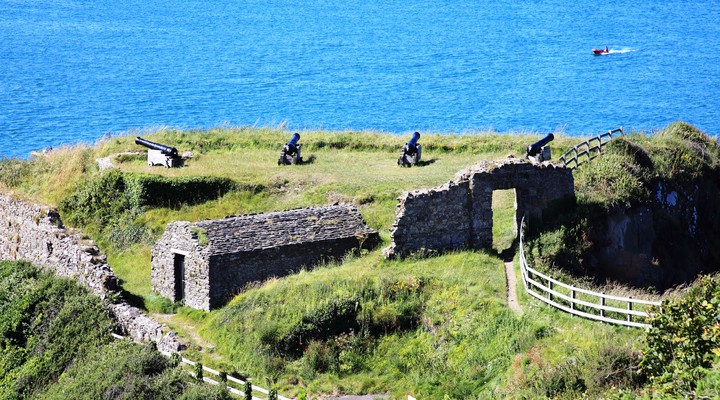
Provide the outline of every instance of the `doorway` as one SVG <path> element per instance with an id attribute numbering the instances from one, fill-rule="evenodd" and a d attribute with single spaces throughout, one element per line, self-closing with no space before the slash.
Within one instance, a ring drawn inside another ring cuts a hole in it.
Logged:
<path id="1" fill-rule="evenodd" d="M 498 254 L 502 254 L 507 251 L 511 251 L 517 236 L 516 211 L 516 190 L 514 189 L 498 190 L 493 191 L 492 200 L 492 213 L 493 217 L 492 224 L 492 247 Z"/>
<path id="2" fill-rule="evenodd" d="M 175 302 L 179 302 L 184 300 L 185 290 L 185 256 L 181 254 L 174 253 L 174 284 Z"/>

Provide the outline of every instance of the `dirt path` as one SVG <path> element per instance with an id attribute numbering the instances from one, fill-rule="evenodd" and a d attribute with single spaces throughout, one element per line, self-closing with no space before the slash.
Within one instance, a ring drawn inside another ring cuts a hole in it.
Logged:
<path id="1" fill-rule="evenodd" d="M 512 258 L 510 260 L 504 262 L 505 267 L 505 271 L 507 286 L 507 302 L 509 307 L 517 314 L 522 314 L 522 310 L 520 306 L 517 298 L 516 289 L 516 279 L 514 265 Z"/>

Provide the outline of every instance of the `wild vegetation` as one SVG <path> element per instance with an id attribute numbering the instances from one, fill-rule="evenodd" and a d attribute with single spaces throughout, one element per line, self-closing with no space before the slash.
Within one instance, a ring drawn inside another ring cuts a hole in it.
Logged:
<path id="1" fill-rule="evenodd" d="M 115 323 L 106 311 L 99 299 L 70 279 L 61 279 L 40 271 L 26 263 L 0 261 L 0 399 L 25 399 L 35 398 L 48 399 L 149 398 L 218 399 L 229 398 L 228 393 L 193 383 L 188 374 L 150 346 L 141 346 L 125 341 L 115 343 L 110 335 Z"/>
<path id="2" fill-rule="evenodd" d="M 595 159 L 590 165 L 583 166 L 574 171 L 577 200 L 575 205 L 564 205 L 556 210 L 548 210 L 549 216 L 540 230 L 530 231 L 528 253 L 530 263 L 545 272 L 558 274 L 566 279 L 574 277 L 582 280 L 585 285 L 592 284 L 595 276 L 587 261 L 595 257 L 601 248 L 607 228 L 607 214 L 618 211 L 644 208 L 652 209 L 657 243 L 665 243 L 655 249 L 656 263 L 665 266 L 677 265 L 678 270 L 692 266 L 703 271 L 717 271 L 720 254 L 716 249 L 720 246 L 720 221 L 713 216 L 717 213 L 713 199 L 717 198 L 719 187 L 717 178 L 720 171 L 720 146 L 717 140 L 683 122 L 676 122 L 654 135 L 635 132 L 615 139 L 606 146 L 602 156 Z M 687 201 L 694 206 L 694 214 L 683 215 L 664 204 L 666 193 L 672 192 L 681 197 L 677 202 Z M 673 284 L 688 283 L 694 276 L 681 275 L 688 280 L 677 280 Z M 651 291 L 663 290 L 667 287 L 651 288 Z M 682 232 L 696 232 L 694 236 Z"/>
<path id="3" fill-rule="evenodd" d="M 17 195 L 59 206 L 65 221 L 82 229 L 102 246 L 131 300 L 170 324 L 192 345 L 186 352 L 191 358 L 241 377 L 249 377 L 289 395 L 312 396 L 323 393 L 388 393 L 399 399 L 410 394 L 419 398 L 598 398 L 670 397 L 692 393 L 714 393 L 720 381 L 715 358 L 714 317 L 707 313 L 692 321 L 701 339 L 689 339 L 688 348 L 696 346 L 701 362 L 688 367 L 663 362 L 674 357 L 675 344 L 691 336 L 670 334 L 681 315 L 653 319 L 651 334 L 569 317 L 532 300 L 519 291 L 524 313 L 517 315 L 507 308 L 503 263 L 494 252 L 459 251 L 428 258 L 420 256 L 401 261 L 385 261 L 378 249 L 247 289 L 223 309 L 207 313 L 177 305 L 150 292 L 150 247 L 170 220 L 195 220 L 339 202 L 353 202 L 386 245 L 397 197 L 405 190 L 438 186 L 448 181 L 457 171 L 483 159 L 499 159 L 511 153 L 520 156 L 539 135 L 502 135 L 490 132 L 467 135 L 422 135 L 424 163 L 411 169 L 394 165 L 404 138 L 370 132 L 301 132 L 305 165 L 282 167 L 275 165 L 280 148 L 290 133 L 268 128 L 231 128 L 187 132 L 166 130 L 144 135 L 150 139 L 195 153 L 183 169 L 148 168 L 143 154 L 114 157 L 118 171 L 99 172 L 94 158 L 130 151 L 144 152 L 129 135 L 105 139 L 93 147 L 62 148 L 30 160 L 1 160 L 0 183 Z M 577 205 L 554 214 L 557 225 L 550 224 L 534 238 L 533 266 L 571 269 L 584 253 L 593 215 L 614 206 L 644 202 L 654 195 L 649 184 L 661 174 L 679 182 L 705 176 L 717 164 L 717 141 L 681 122 L 656 135 L 636 133 L 612 143 L 605 154 L 592 162 L 602 174 L 586 169 L 576 170 Z M 514 236 L 513 190 L 494 195 L 494 233 L 497 252 L 511 246 Z M 107 368 L 100 354 L 88 349 L 85 367 L 70 368 L 58 382 L 77 392 L 104 378 L 90 372 Z M 160 371 L 150 367 L 132 371 L 150 371 L 158 380 L 148 385 L 151 394 L 164 382 L 175 382 L 171 366 Z M 557 134 L 551 149 L 556 156 L 580 140 Z M 127 357 L 155 365 L 152 357 L 135 348 Z M 689 384 L 675 387 L 666 383 L 678 375 Z M 181 189 L 190 183 L 200 188 L 188 197 Z M 671 301 L 689 301 L 695 297 L 678 296 Z M 112 371 L 101 374 L 117 381 Z M 199 190 L 209 197 L 195 198 Z"/>

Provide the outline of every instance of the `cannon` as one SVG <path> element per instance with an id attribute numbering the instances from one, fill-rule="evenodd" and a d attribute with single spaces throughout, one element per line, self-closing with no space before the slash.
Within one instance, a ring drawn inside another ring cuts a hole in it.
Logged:
<path id="1" fill-rule="evenodd" d="M 293 165 L 302 163 L 301 150 L 301 144 L 298 143 L 300 136 L 298 133 L 294 133 L 290 141 L 285 144 L 282 149 L 278 161 L 278 165 Z"/>
<path id="2" fill-rule="evenodd" d="M 418 142 L 420 136 L 420 132 L 414 132 L 412 138 L 404 145 L 397 162 L 397 164 L 403 167 L 410 167 L 416 164 L 420 161 L 421 157 L 421 146 Z"/>
<path id="3" fill-rule="evenodd" d="M 551 157 L 550 148 L 545 146 L 554 139 L 554 135 L 551 133 L 546 136 L 538 141 L 528 146 L 527 151 L 526 157 L 533 161 L 540 162 L 549 160 Z"/>
<path id="4" fill-rule="evenodd" d="M 136 136 L 135 143 L 148 148 L 148 156 L 147 161 L 149 166 L 160 165 L 165 166 L 166 168 L 183 166 L 184 160 L 178 155 L 178 151 L 176 148 L 153 142 Z"/>

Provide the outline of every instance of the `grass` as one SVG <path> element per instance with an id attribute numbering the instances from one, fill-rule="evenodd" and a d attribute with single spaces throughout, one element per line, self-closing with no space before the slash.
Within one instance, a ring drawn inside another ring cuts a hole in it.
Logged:
<path id="1" fill-rule="evenodd" d="M 493 191 L 492 203 L 493 215 L 493 249 L 500 253 L 512 246 L 514 241 L 517 236 L 515 217 L 516 219 L 515 200 L 515 189 L 510 189 L 506 190 L 497 190 Z"/>
<path id="2" fill-rule="evenodd" d="M 279 387 L 284 395 L 335 393 L 389 393 L 397 399 L 411 395 L 421 398 L 558 397 L 609 397 L 621 390 L 636 390 L 637 382 L 629 369 L 618 369 L 616 360 L 635 360 L 642 332 L 571 318 L 528 297 L 519 287 L 518 294 L 525 311 L 518 317 L 506 307 L 503 261 L 490 253 L 459 251 L 427 259 L 383 260 L 379 250 L 247 289 L 223 309 L 207 313 L 180 307 L 175 315 L 161 318 L 195 344 L 186 353 L 203 364 L 259 380 L 256 384 Z M 150 239 L 157 238 L 171 220 L 193 220 L 342 202 L 355 204 L 370 226 L 380 231 L 384 246 L 389 240 L 388 229 L 394 221 L 396 199 L 403 191 L 438 186 L 450 180 L 456 172 L 479 161 L 501 158 L 511 152 L 522 157 L 526 144 L 536 141 L 540 135 L 501 135 L 491 131 L 468 135 L 422 135 L 424 165 L 405 169 L 394 164 L 405 138 L 371 132 L 301 132 L 305 165 L 278 167 L 276 162 L 280 147 L 290 136 L 289 132 L 267 128 L 231 128 L 184 132 L 165 130 L 143 136 L 195 154 L 182 169 L 149 168 L 141 157 L 122 157 L 121 171 L 169 176 L 214 176 L 234 179 L 239 187 L 213 201 L 191 206 L 144 208 L 131 215 L 135 224 L 146 228 Z M 76 189 L 99 176 L 94 158 L 127 151 L 145 151 L 132 143 L 132 135 L 104 139 L 94 147 L 64 148 L 25 163 L 7 161 L 0 163 L 0 180 L 18 195 L 56 205 Z M 176 308 L 150 291 L 150 244 L 139 243 L 119 249 L 102 226 L 85 227 L 108 255 L 110 263 L 133 300 L 153 313 L 166 313 Z M 514 191 L 495 191 L 493 198 L 495 250 L 500 251 L 513 244 Z M 557 155 L 581 140 L 556 134 L 552 152 Z M 626 190 L 613 183 L 626 177 L 619 174 L 612 182 L 601 181 L 586 188 L 606 186 L 610 194 Z M 690 169 L 674 164 L 678 175 Z M 597 379 L 604 376 L 619 377 L 610 381 Z"/>
<path id="3" fill-rule="evenodd" d="M 225 309 L 211 312 L 201 333 L 217 344 L 216 352 L 234 355 L 228 362 L 231 369 L 245 368 L 252 374 L 268 375 L 278 370 L 273 358 L 279 356 L 272 351 L 263 351 L 263 342 L 268 334 L 283 336 L 308 315 L 326 306 L 329 299 L 355 298 L 361 308 L 360 329 L 346 334 L 343 343 L 337 344 L 338 338 L 317 338 L 316 346 L 321 349 L 338 345 L 342 347 L 337 355 L 328 356 L 335 366 L 326 371 L 313 360 L 313 354 L 306 355 L 283 366 L 277 381 L 283 389 L 292 392 L 302 388 L 295 381 L 308 382 L 306 389 L 313 393 L 328 393 L 340 388 L 350 393 L 377 390 L 383 392 L 389 390 L 396 396 L 415 386 L 415 395 L 432 398 L 438 391 L 457 394 L 476 392 L 509 365 L 510 357 L 505 346 L 498 345 L 505 341 L 512 342 L 520 327 L 527 323 L 515 318 L 505 307 L 504 280 L 501 261 L 480 253 L 462 252 L 414 262 L 383 261 L 377 251 L 366 256 L 268 283 L 259 289 L 241 294 Z M 417 298 L 412 296 L 399 300 L 383 295 L 383 289 L 406 287 L 411 291 L 420 291 L 417 296 L 422 304 L 418 323 L 423 329 L 408 329 L 398 320 Z M 483 364 L 491 361 L 497 363 L 497 367 L 476 371 L 458 381 L 473 363 Z M 374 381 L 370 387 L 361 379 L 358 375 Z M 472 354 L 463 353 L 473 341 Z M 423 289 L 418 289 L 418 282 L 423 282 Z"/>

